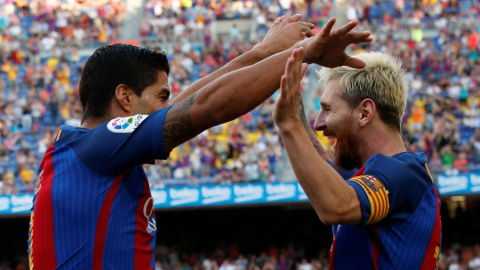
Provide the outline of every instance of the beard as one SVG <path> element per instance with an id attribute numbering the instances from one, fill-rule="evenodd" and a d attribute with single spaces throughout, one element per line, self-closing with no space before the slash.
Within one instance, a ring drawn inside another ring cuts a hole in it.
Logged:
<path id="1" fill-rule="evenodd" d="M 352 170 L 356 168 L 360 168 L 362 166 L 362 162 L 359 154 L 360 144 L 358 139 L 345 124 L 345 128 L 341 132 L 341 136 L 337 137 L 336 146 L 334 150 L 333 159 L 334 167 L 346 170 Z"/>

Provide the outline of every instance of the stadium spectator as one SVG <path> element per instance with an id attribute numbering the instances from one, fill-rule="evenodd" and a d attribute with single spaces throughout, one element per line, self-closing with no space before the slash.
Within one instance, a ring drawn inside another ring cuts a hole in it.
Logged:
<path id="1" fill-rule="evenodd" d="M 480 270 L 480 244 L 476 244 L 474 247 L 473 251 L 474 253 L 473 257 L 470 261 L 469 259 L 468 265 L 469 269 L 476 270 Z"/>
<path id="2" fill-rule="evenodd" d="M 18 192 L 14 182 L 15 180 L 15 175 L 11 172 L 9 168 L 5 168 L 5 171 L 2 176 L 2 182 L 3 184 L 1 193 L 4 194 L 8 195 L 13 194 L 17 194 Z"/>

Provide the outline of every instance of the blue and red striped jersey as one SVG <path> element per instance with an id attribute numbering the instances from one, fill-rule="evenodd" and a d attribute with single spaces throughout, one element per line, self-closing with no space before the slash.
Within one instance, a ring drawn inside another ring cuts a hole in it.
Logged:
<path id="1" fill-rule="evenodd" d="M 31 269 L 154 269 L 154 247 L 156 239 L 156 224 L 150 188 L 141 164 L 164 158 L 169 154 L 164 152 L 163 139 L 164 117 L 169 108 L 165 108 L 150 115 L 138 115 L 113 119 L 90 130 L 67 126 L 61 126 L 54 142 L 47 151 L 41 163 L 31 214 L 29 238 L 29 255 Z"/>
<path id="2" fill-rule="evenodd" d="M 362 215 L 362 224 L 356 226 L 352 225 L 333 225 L 334 239 L 331 250 L 330 269 L 435 269 L 440 251 L 441 237 L 440 203 L 438 192 L 428 169 L 423 153 L 404 152 L 391 157 L 377 154 L 370 158 L 362 168 L 351 178 L 347 182 L 355 189 L 361 205 Z"/>

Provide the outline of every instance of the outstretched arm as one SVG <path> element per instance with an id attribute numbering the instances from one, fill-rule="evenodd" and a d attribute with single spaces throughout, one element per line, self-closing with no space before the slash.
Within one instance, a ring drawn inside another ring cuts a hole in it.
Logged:
<path id="1" fill-rule="evenodd" d="M 322 222 L 326 224 L 359 224 L 361 220 L 362 216 L 359 200 L 353 187 L 349 186 L 343 179 L 318 153 L 318 148 L 312 146 L 311 140 L 313 136 L 307 132 L 303 123 L 301 115 L 296 108 L 301 99 L 299 93 L 300 81 L 302 77 L 302 59 L 296 54 L 292 54 L 285 68 L 285 73 L 281 79 L 280 96 L 275 105 L 273 117 L 280 131 L 281 136 L 296 176 L 299 182 L 303 188 Z"/>
<path id="2" fill-rule="evenodd" d="M 298 21 L 302 18 L 300 14 L 296 14 L 287 18 L 283 16 L 277 18 L 272 25 L 264 38 L 264 40 L 256 45 L 249 51 L 239 56 L 218 70 L 193 83 L 171 101 L 171 104 L 178 103 L 187 98 L 209 83 L 226 74 L 244 67 L 252 65 L 274 54 L 289 48 L 299 41 L 304 39 L 304 37 L 309 37 L 313 36 L 313 31 L 314 25 L 310 23 Z"/>
<path id="3" fill-rule="evenodd" d="M 166 152 L 195 136 L 204 130 L 216 125 L 235 119 L 253 109 L 275 92 L 280 87 L 280 79 L 283 73 L 285 64 L 292 53 L 304 59 L 304 52 L 309 55 L 308 61 L 322 65 L 324 63 L 330 65 L 335 64 L 339 65 L 364 64 L 360 60 L 352 61 L 350 57 L 345 57 L 345 49 L 350 43 L 370 42 L 369 33 L 351 31 L 357 23 L 350 23 L 336 30 L 332 31 L 334 20 L 330 20 L 318 35 L 300 42 L 295 45 L 298 49 L 291 48 L 273 55 L 268 58 L 250 66 L 236 70 L 222 76 L 205 86 L 201 90 L 179 103 L 173 105 L 166 116 L 164 135 Z M 346 61 L 342 62 L 336 58 L 341 58 Z M 329 53 L 325 53 L 331 48 Z"/>

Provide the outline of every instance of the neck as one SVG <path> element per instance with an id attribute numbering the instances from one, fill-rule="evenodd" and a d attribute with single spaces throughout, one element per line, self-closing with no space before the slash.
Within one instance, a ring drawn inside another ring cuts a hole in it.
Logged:
<path id="1" fill-rule="evenodd" d="M 362 144 L 365 148 L 361 147 L 361 152 L 363 153 L 362 160 L 363 164 L 375 154 L 381 154 L 390 157 L 399 153 L 405 152 L 406 150 L 404 143 L 401 136 L 401 133 L 393 130 L 387 127 L 383 129 L 377 129 L 373 130 L 374 133 L 362 135 L 365 139 Z"/>
<path id="2" fill-rule="evenodd" d="M 109 120 L 109 118 L 87 118 L 83 120 L 80 127 L 82 128 L 89 129 L 89 130 L 94 128 L 104 122 Z"/>

